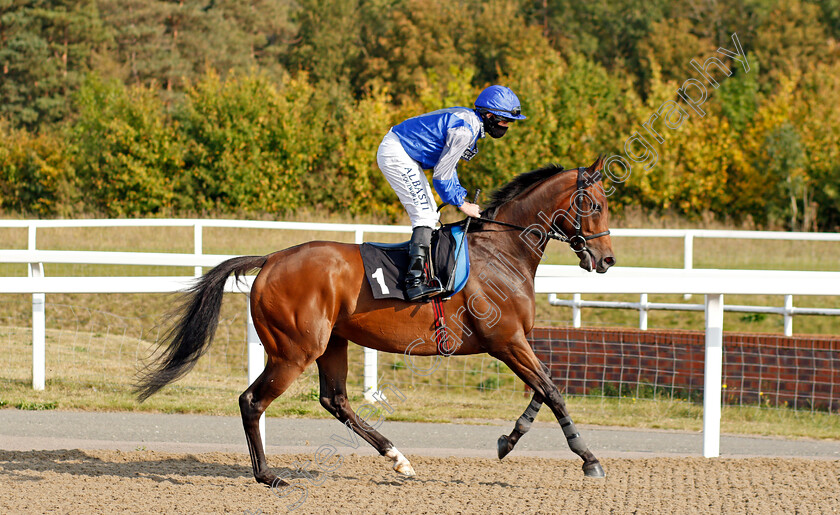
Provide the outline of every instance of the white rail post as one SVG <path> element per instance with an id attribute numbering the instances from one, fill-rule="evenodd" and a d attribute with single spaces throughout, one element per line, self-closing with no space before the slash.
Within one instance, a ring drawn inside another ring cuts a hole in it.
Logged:
<path id="1" fill-rule="evenodd" d="M 248 366 L 248 377 L 249 385 L 254 383 L 263 371 L 265 366 L 265 353 L 262 345 L 256 332 L 251 312 L 249 299 L 246 300 L 247 321 L 246 338 L 247 344 Z M 266 443 L 265 418 L 265 413 L 262 413 L 259 423 L 259 427 L 264 450 Z"/>
<path id="2" fill-rule="evenodd" d="M 32 386 L 34 390 L 45 390 L 45 293 L 33 293 L 32 298 Z M 28 276 L 32 278 L 39 278 L 44 276 L 43 263 L 28 263 Z M 28 228 L 28 250 L 36 250 L 36 226 L 31 224 Z"/>
<path id="3" fill-rule="evenodd" d="M 792 331 L 793 317 L 793 295 L 785 295 L 784 316 L 784 332 L 785 336 L 792 336 L 793 330 Z"/>
<path id="4" fill-rule="evenodd" d="M 687 231 L 684 237 L 684 270 L 691 270 L 693 267 L 693 241 L 694 237 L 693 233 Z"/>
<path id="5" fill-rule="evenodd" d="M 32 386 L 34 390 L 45 390 L 45 293 L 36 293 L 32 295 L 32 356 L 33 362 L 32 367 Z M 34 278 L 43 277 L 43 265 L 40 263 L 32 263 L 29 265 L 30 271 L 30 276 Z"/>
<path id="6" fill-rule="evenodd" d="M 365 399 L 371 402 L 375 402 L 378 400 L 373 396 L 378 390 L 377 378 L 378 368 L 378 352 L 374 349 L 364 348 L 364 382 L 363 386 Z M 364 242 L 364 231 L 358 228 L 355 232 L 355 244 L 361 244 Z"/>
<path id="7" fill-rule="evenodd" d="M 648 313 L 649 309 L 648 304 L 648 294 L 640 294 L 639 321 L 639 328 L 642 330 L 648 330 Z"/>
<path id="8" fill-rule="evenodd" d="M 573 320 L 573 327 L 577 328 L 581 328 L 581 294 L 575 293 L 572 300 Z"/>
<path id="9" fill-rule="evenodd" d="M 684 238 L 684 269 L 689 270 L 693 269 L 693 242 L 694 236 L 692 232 L 686 231 Z M 692 294 L 684 294 L 684 299 L 687 300 L 691 299 Z"/>
<path id="10" fill-rule="evenodd" d="M 720 453 L 721 396 L 722 384 L 723 342 L 723 325 L 724 303 L 722 294 L 705 295 L 705 315 L 706 319 L 705 336 L 704 385 L 703 442 L 703 457 L 718 457 Z"/>
<path id="11" fill-rule="evenodd" d="M 203 251 L 203 226 L 199 223 L 194 224 L 194 254 L 198 256 L 202 255 Z M 194 273 L 195 277 L 200 277 L 203 273 L 202 266 L 194 266 Z"/>

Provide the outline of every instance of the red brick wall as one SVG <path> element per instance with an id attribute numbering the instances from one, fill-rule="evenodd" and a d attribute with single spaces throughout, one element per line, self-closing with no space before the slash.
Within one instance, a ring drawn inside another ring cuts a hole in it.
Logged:
<path id="1" fill-rule="evenodd" d="M 698 399 L 702 398 L 704 363 L 704 333 L 700 331 L 682 331 L 585 328 L 535 328 L 528 337 L 538 357 L 549 367 L 552 377 L 561 390 L 571 394 L 586 394 L 601 393 L 643 397 L 651 395 Z M 840 337 L 786 336 L 743 333 L 724 333 L 724 401 L 733 404 L 754 404 L 840 410 Z"/>

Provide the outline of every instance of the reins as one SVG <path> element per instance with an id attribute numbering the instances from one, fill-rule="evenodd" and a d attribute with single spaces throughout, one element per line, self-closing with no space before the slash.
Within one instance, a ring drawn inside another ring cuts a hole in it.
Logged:
<path id="1" fill-rule="evenodd" d="M 586 241 L 609 235 L 609 230 L 590 235 L 583 235 L 581 221 L 582 215 L 577 202 L 580 197 L 576 196 L 576 202 L 575 209 L 576 213 L 575 222 L 575 234 L 570 237 L 561 231 L 558 232 L 551 229 L 547 231 L 531 227 L 526 227 L 506 222 L 481 217 L 475 218 L 478 221 L 510 227 L 528 233 L 536 233 L 544 237 L 567 243 L 575 253 L 587 251 Z M 587 178 L 582 175 L 586 168 L 579 167 L 575 194 L 576 193 L 583 191 L 590 185 L 603 179 L 600 172 L 596 172 L 593 177 Z M 575 245 L 579 243 L 579 248 Z M 592 180 L 589 183 L 587 179 Z"/>

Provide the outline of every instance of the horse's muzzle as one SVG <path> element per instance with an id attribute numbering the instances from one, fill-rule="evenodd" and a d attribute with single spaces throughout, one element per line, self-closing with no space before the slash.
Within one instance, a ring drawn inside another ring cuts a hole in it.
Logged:
<path id="1" fill-rule="evenodd" d="M 595 251 L 590 248 L 588 248 L 582 252 L 578 253 L 580 260 L 580 267 L 589 272 L 605 273 L 608 269 L 616 263 L 616 258 L 611 254 L 602 257 L 599 252 Z"/>

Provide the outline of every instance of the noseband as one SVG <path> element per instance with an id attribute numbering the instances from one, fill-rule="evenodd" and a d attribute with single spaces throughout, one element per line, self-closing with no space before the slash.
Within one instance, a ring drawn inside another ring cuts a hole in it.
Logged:
<path id="1" fill-rule="evenodd" d="M 551 229 L 544 231 L 539 229 L 523 227 L 515 224 L 484 218 L 478 218 L 479 221 L 502 225 L 518 229 L 523 231 L 537 233 L 543 236 L 569 244 L 572 251 L 576 253 L 584 252 L 588 249 L 587 245 L 587 241 L 609 235 L 609 230 L 590 235 L 584 235 L 582 231 L 582 216 L 580 206 L 581 197 L 580 193 L 584 191 L 591 185 L 603 179 L 600 171 L 595 172 L 590 178 L 584 175 L 586 167 L 579 167 L 577 170 L 576 190 L 573 196 L 575 200 L 575 234 L 571 236 L 567 236 L 563 231 L 557 232 Z"/>

